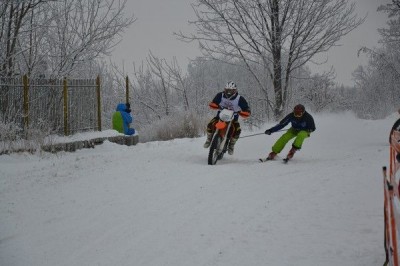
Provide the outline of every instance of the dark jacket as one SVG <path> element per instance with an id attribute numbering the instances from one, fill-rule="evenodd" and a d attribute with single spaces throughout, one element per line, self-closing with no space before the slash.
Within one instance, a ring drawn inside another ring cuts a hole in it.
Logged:
<path id="1" fill-rule="evenodd" d="M 270 129 L 271 133 L 275 132 L 282 129 L 283 128 L 290 123 L 291 123 L 292 128 L 296 130 L 304 130 L 310 132 L 312 132 L 316 130 L 315 125 L 313 117 L 307 112 L 304 112 L 303 116 L 299 118 L 294 116 L 293 112 L 289 114 L 284 118 L 275 126 Z"/>

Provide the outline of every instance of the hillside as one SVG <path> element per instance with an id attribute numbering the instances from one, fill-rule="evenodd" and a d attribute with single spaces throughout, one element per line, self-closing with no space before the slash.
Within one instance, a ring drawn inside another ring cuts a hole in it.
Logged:
<path id="1" fill-rule="evenodd" d="M 388 133 L 397 116 L 392 116 L 384 120 L 369 121 L 357 119 L 346 113 L 314 116 L 317 130 L 305 143 L 303 148 L 287 166 L 279 161 L 259 163 L 258 158 L 267 154 L 280 133 L 243 138 L 237 143 L 234 156 L 227 156 L 215 166 L 207 166 L 207 151 L 202 146 L 204 138 L 145 143 L 129 147 L 107 142 L 92 149 L 79 150 L 73 153 L 44 154 L 40 155 L 18 154 L 0 156 L 0 265 L 14 266 L 95 265 L 138 265 L 155 266 L 166 265 L 177 266 L 200 265 L 221 266 L 298 265 L 350 266 L 381 265 L 384 261 L 383 234 L 383 189 L 381 168 L 389 162 Z M 243 136 L 258 132 L 242 132 Z M 285 155 L 289 149 L 289 144 L 281 155 Z"/>

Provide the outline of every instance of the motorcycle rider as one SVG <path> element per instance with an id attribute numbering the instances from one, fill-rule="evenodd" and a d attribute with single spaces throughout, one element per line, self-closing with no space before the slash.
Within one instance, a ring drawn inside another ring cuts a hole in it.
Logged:
<path id="1" fill-rule="evenodd" d="M 225 86 L 223 91 L 216 94 L 213 100 L 209 104 L 210 109 L 218 110 L 227 109 L 232 110 L 236 113 L 232 122 L 232 132 L 230 142 L 228 148 L 228 154 L 232 155 L 234 151 L 234 147 L 240 135 L 241 131 L 240 124 L 238 120 L 239 113 L 242 117 L 247 118 L 249 117 L 251 113 L 250 108 L 248 103 L 244 97 L 238 94 L 237 87 L 235 83 L 230 80 Z M 207 126 L 207 138 L 204 144 L 204 148 L 208 148 L 211 143 L 212 137 L 216 129 L 215 126 L 219 119 L 219 115 L 220 111 L 218 111 L 217 115 L 211 119 Z"/>

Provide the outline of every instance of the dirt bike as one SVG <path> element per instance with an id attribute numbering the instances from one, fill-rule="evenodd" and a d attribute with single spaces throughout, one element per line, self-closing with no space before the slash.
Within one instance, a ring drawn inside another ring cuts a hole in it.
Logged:
<path id="1" fill-rule="evenodd" d="M 208 165 L 216 165 L 217 161 L 222 159 L 228 148 L 231 137 L 232 132 L 231 128 L 232 122 L 234 118 L 235 112 L 231 110 L 227 109 L 222 109 L 219 115 L 219 119 L 215 126 L 216 128 L 211 143 L 209 150 L 208 159 Z"/>

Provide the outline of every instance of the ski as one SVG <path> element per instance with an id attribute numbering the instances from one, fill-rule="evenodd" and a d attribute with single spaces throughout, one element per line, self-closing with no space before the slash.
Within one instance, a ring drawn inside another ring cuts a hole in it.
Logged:
<path id="1" fill-rule="evenodd" d="M 274 159 L 264 158 L 259 158 L 260 163 L 261 162 L 274 161 Z M 288 163 L 288 161 L 292 158 L 285 157 L 287 158 L 282 159 L 284 164 Z"/>

